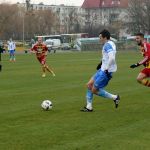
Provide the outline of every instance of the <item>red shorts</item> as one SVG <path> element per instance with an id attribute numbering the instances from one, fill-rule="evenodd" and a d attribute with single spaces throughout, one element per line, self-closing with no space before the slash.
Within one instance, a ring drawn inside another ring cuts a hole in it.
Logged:
<path id="1" fill-rule="evenodd" d="M 140 72 L 146 75 L 148 77 L 150 77 L 150 68 L 145 68 Z"/>
<path id="2" fill-rule="evenodd" d="M 37 57 L 37 58 L 42 65 L 44 65 L 46 62 L 46 57 L 44 56 L 39 56 L 41 57 Z"/>

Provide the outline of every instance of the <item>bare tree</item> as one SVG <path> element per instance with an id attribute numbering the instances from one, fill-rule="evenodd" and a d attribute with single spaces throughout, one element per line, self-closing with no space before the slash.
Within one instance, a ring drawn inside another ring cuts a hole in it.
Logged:
<path id="1" fill-rule="evenodd" d="M 0 4 L 0 33 L 1 39 L 13 37 L 15 38 L 17 31 L 18 33 L 18 28 L 16 28 L 16 23 L 18 19 L 19 22 L 18 10 L 17 5 L 11 5 L 3 3 L 4 4 Z"/>
<path id="2" fill-rule="evenodd" d="M 79 19 L 80 21 L 79 16 L 77 13 L 75 8 L 68 8 L 68 14 L 65 18 L 64 22 L 65 26 L 65 29 L 64 29 L 66 33 L 73 33 L 80 32 L 80 24 Z"/>
<path id="3" fill-rule="evenodd" d="M 129 21 L 128 25 L 129 31 L 132 31 L 133 33 L 138 32 L 150 33 L 150 5 L 149 0 L 130 0 L 129 3 L 129 7 L 128 12 L 130 20 Z"/>
<path id="4" fill-rule="evenodd" d="M 55 26 L 58 25 L 59 21 L 55 15 L 51 10 L 43 10 L 33 11 L 32 9 L 28 9 L 28 10 L 24 8 L 18 7 L 18 5 L 13 5 L 5 3 L 1 4 L 0 5 L 0 39 L 7 39 L 11 37 L 14 39 L 22 40 L 23 36 L 25 40 L 30 40 L 34 35 L 47 34 L 51 34 L 52 30 L 52 28 L 57 28 L 53 26 Z"/>
<path id="5" fill-rule="evenodd" d="M 53 26 L 54 22 L 55 22 L 53 13 L 49 10 L 45 10 L 39 11 L 39 10 L 37 11 L 30 11 L 25 13 L 25 37 L 27 38 L 32 37 L 36 34 L 42 34 L 40 35 L 45 34 L 51 34 L 51 30 Z"/>
<path id="6" fill-rule="evenodd" d="M 145 0 L 145 4 L 143 8 L 143 12 L 145 16 L 145 21 L 146 19 L 145 25 L 144 25 L 147 32 L 148 33 L 150 34 L 150 4 L 149 0 Z"/>

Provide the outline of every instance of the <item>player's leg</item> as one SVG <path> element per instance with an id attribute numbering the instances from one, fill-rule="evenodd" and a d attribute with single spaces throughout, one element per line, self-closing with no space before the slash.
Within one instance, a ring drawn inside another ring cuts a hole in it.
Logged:
<path id="1" fill-rule="evenodd" d="M 54 77 L 55 75 L 55 74 L 53 70 L 51 70 L 53 69 L 49 67 L 46 63 L 46 56 L 42 56 L 41 59 L 41 64 L 43 64 L 44 65 L 46 70 L 52 74 Z"/>
<path id="2" fill-rule="evenodd" d="M 12 60 L 15 61 L 15 50 L 12 50 Z"/>
<path id="3" fill-rule="evenodd" d="M 43 74 L 42 72 L 42 77 L 46 77 L 46 73 L 45 64 L 42 64 L 42 70 Z"/>
<path id="4" fill-rule="evenodd" d="M 137 79 L 138 83 L 142 84 L 142 85 L 150 87 L 150 81 L 146 78 L 149 77 L 150 77 L 150 68 L 146 68 L 142 70 L 137 77 Z"/>
<path id="5" fill-rule="evenodd" d="M 87 88 L 86 99 L 87 104 L 86 107 L 87 108 L 90 110 L 92 110 L 93 96 L 93 94 L 91 90 L 93 86 L 94 82 L 94 81 L 93 77 L 92 77 L 87 84 Z"/>
<path id="6" fill-rule="evenodd" d="M 87 85 L 86 99 L 86 106 L 82 109 L 81 110 L 81 111 L 88 112 L 92 112 L 93 110 L 92 106 L 93 98 L 93 94 L 91 90 L 93 86 L 94 80 L 92 77 L 88 82 Z"/>
<path id="7" fill-rule="evenodd" d="M 112 99 L 115 103 L 116 109 L 118 106 L 118 104 L 120 99 L 119 95 L 117 95 L 110 93 L 105 90 L 104 91 L 104 86 L 105 88 L 111 79 L 112 73 L 110 73 L 110 77 L 108 77 L 106 73 L 104 71 L 100 71 L 99 74 L 99 75 L 95 81 L 92 89 L 92 93 L 105 98 Z"/>
<path id="8" fill-rule="evenodd" d="M 49 67 L 46 63 L 45 66 L 46 70 L 52 74 L 54 77 L 55 75 L 55 74 L 51 67 Z"/>
<path id="9" fill-rule="evenodd" d="M 86 100 L 86 106 L 84 107 L 85 108 L 80 111 L 84 111 L 87 112 L 85 111 L 89 112 L 93 111 L 93 105 L 92 107 L 93 99 L 93 94 L 92 90 L 94 83 L 98 76 L 99 76 L 98 71 L 91 77 L 92 78 L 88 81 L 87 85 Z"/>
<path id="10" fill-rule="evenodd" d="M 45 63 L 42 58 L 43 57 L 37 57 L 37 59 L 40 63 L 42 68 L 42 77 L 46 77 L 46 72 Z"/>
<path id="11" fill-rule="evenodd" d="M 12 59 L 12 50 L 9 50 L 9 61 L 12 61 L 13 57 Z"/>

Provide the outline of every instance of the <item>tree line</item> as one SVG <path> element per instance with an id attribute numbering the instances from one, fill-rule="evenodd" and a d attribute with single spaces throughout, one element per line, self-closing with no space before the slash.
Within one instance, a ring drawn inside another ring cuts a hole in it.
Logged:
<path id="1" fill-rule="evenodd" d="M 128 10 L 129 20 L 127 24 L 127 25 L 129 32 L 133 33 L 142 32 L 146 34 L 150 34 L 150 1 L 148 0 L 129 0 L 129 6 Z"/>
<path id="2" fill-rule="evenodd" d="M 32 38 L 36 35 L 53 34 L 57 33 L 58 35 L 60 32 L 60 21 L 57 12 L 56 14 L 54 13 L 50 10 L 27 10 L 26 11 L 24 7 L 19 7 L 17 6 L 19 5 L 15 4 L 2 3 L 1 5 L 0 3 L 0 40 L 5 40 L 11 38 L 15 39 L 16 40 L 22 40 L 23 37 L 25 40 L 29 40 Z M 111 30 L 109 31 L 115 31 L 115 33 L 118 33 L 120 28 L 127 28 L 127 32 L 131 34 L 133 34 L 139 32 L 150 34 L 150 5 L 149 0 L 129 0 L 129 6 L 127 10 L 127 22 L 118 24 L 113 27 L 112 25 L 108 26 L 105 26 L 99 25 L 99 27 L 89 26 L 89 28 L 84 28 L 84 27 L 81 29 L 77 15 L 76 16 L 76 24 L 75 28 L 71 28 L 74 24 L 75 26 L 73 15 L 74 9 L 69 15 L 69 19 L 66 23 L 66 26 L 68 26 L 68 32 L 74 33 L 75 32 L 86 32 L 92 35 L 96 35 L 100 32 L 98 31 L 102 28 L 106 28 Z"/>
<path id="3" fill-rule="evenodd" d="M 25 8 L 21 8 L 16 5 L 18 4 L 9 4 L 3 3 L 5 4 L 0 4 L 0 40 L 9 39 L 10 37 L 14 39 L 20 39 L 20 41 L 23 37 L 24 35 L 24 39 L 29 39 L 33 38 L 34 35 L 45 34 L 50 34 L 52 30 L 52 26 L 56 30 L 59 25 L 59 21 L 58 21 L 56 16 L 52 12 L 51 10 L 35 11 L 26 11 Z"/>

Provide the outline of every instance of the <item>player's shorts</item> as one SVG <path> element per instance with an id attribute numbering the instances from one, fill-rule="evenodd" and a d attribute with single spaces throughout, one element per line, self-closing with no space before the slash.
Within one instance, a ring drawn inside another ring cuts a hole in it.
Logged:
<path id="1" fill-rule="evenodd" d="M 98 70 L 92 78 L 94 79 L 94 86 L 96 89 L 103 88 L 107 85 L 109 81 L 112 77 L 112 73 L 109 73 L 109 78 L 108 76 L 105 72 L 100 69 L 101 70 Z"/>
<path id="2" fill-rule="evenodd" d="M 40 56 L 42 57 L 37 57 L 37 58 L 42 65 L 44 65 L 46 62 L 46 57 L 44 56 Z"/>
<path id="3" fill-rule="evenodd" d="M 9 50 L 9 52 L 12 56 L 13 54 L 14 56 L 15 50 Z"/>
<path id="4" fill-rule="evenodd" d="M 146 75 L 148 77 L 150 77 L 150 68 L 145 68 L 140 72 Z"/>

